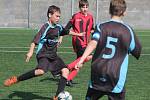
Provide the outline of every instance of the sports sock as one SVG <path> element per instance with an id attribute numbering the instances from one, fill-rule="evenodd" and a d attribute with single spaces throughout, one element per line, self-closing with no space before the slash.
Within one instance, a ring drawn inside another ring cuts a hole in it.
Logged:
<path id="1" fill-rule="evenodd" d="M 69 70 L 72 70 L 79 61 L 81 57 L 78 58 L 69 64 L 67 65 Z"/>
<path id="2" fill-rule="evenodd" d="M 78 58 L 71 63 L 67 65 L 69 70 L 72 70 L 79 61 L 81 57 Z M 92 59 L 87 58 L 83 61 L 86 62 L 87 62 Z"/>
<path id="3" fill-rule="evenodd" d="M 35 69 L 32 70 L 26 73 L 21 75 L 18 77 L 17 78 L 18 81 L 23 81 L 31 78 L 36 77 L 35 74 Z"/>
<path id="4" fill-rule="evenodd" d="M 61 77 L 59 81 L 57 91 L 55 96 L 58 96 L 59 93 L 63 91 L 64 91 L 64 89 L 66 85 L 67 79 L 62 76 Z"/>
<path id="5" fill-rule="evenodd" d="M 73 69 L 68 76 L 67 80 L 69 81 L 74 79 L 75 75 L 76 77 L 78 72 L 76 69 Z"/>
<path id="6" fill-rule="evenodd" d="M 75 69 L 74 68 L 75 66 L 79 61 L 81 57 L 78 58 L 71 63 L 67 65 L 69 70 L 71 70 L 71 71 L 67 79 L 69 81 L 74 79 L 75 76 L 76 78 L 78 71 Z M 85 62 L 89 62 L 87 61 L 91 60 L 92 57 L 90 58 L 87 57 L 84 61 Z"/>

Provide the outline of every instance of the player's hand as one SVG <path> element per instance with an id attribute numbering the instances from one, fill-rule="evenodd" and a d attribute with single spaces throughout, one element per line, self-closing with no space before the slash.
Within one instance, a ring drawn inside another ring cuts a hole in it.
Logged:
<path id="1" fill-rule="evenodd" d="M 59 39 L 57 44 L 57 48 L 58 47 L 61 45 L 62 41 L 63 40 Z"/>
<path id="2" fill-rule="evenodd" d="M 77 69 L 77 70 L 81 68 L 83 65 L 83 63 L 79 62 L 75 65 L 75 69 Z"/>
<path id="3" fill-rule="evenodd" d="M 94 32 L 94 30 L 91 30 L 90 33 L 93 34 Z"/>
<path id="4" fill-rule="evenodd" d="M 86 32 L 82 32 L 77 35 L 79 36 L 85 36 Z"/>
<path id="5" fill-rule="evenodd" d="M 26 60 L 24 61 L 29 62 L 30 58 L 31 58 L 33 53 L 32 52 L 28 52 L 26 55 Z"/>
<path id="6" fill-rule="evenodd" d="M 61 37 L 58 39 L 57 47 L 59 47 L 61 45 L 63 38 L 63 36 L 59 36 Z"/>

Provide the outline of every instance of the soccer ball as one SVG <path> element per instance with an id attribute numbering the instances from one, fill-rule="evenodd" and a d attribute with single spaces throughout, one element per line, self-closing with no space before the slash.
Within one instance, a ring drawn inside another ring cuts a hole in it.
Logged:
<path id="1" fill-rule="evenodd" d="M 70 93 L 66 91 L 62 91 L 64 92 L 59 93 L 58 98 L 58 100 L 72 100 L 72 97 Z"/>

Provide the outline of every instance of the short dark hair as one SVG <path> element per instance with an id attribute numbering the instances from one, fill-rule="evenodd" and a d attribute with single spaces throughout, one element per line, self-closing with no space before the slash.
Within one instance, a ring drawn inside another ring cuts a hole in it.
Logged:
<path id="1" fill-rule="evenodd" d="M 60 8 L 54 5 L 50 5 L 52 6 L 49 6 L 47 13 L 47 17 L 49 18 L 49 12 L 51 15 L 54 14 L 54 12 L 58 12 L 61 13 L 61 12 Z"/>
<path id="2" fill-rule="evenodd" d="M 79 0 L 79 8 L 80 8 L 86 5 L 87 6 L 89 6 L 89 2 L 86 0 Z"/>
<path id="3" fill-rule="evenodd" d="M 114 15 L 118 16 L 122 16 L 123 14 L 126 10 L 126 4 L 125 0 L 111 0 L 110 4 L 109 13 L 113 16 Z"/>

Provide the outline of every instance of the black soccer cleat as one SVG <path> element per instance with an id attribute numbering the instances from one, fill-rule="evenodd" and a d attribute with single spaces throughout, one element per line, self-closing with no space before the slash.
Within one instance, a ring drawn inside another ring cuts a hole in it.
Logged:
<path id="1" fill-rule="evenodd" d="M 73 87 L 73 84 L 71 79 L 70 81 L 68 81 L 66 82 L 66 86 Z"/>

